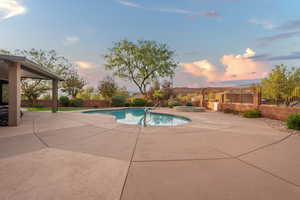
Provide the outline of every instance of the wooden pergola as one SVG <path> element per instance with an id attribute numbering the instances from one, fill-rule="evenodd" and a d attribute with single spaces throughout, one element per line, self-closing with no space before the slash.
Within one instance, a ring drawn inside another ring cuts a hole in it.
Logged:
<path id="1" fill-rule="evenodd" d="M 20 122 L 21 95 L 21 79 L 29 78 L 34 79 L 52 80 L 52 112 L 55 113 L 57 112 L 58 104 L 58 82 L 64 79 L 41 66 L 23 57 L 7 55 L 0 55 L 0 82 L 8 82 L 8 126 L 17 126 Z"/>

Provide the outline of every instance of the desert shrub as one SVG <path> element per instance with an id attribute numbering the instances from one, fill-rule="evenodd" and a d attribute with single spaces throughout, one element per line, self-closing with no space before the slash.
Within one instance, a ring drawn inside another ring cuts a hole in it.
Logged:
<path id="1" fill-rule="evenodd" d="M 131 105 L 134 107 L 142 107 L 146 106 L 147 101 L 143 98 L 133 98 L 131 102 Z"/>
<path id="2" fill-rule="evenodd" d="M 125 106 L 126 101 L 126 97 L 124 96 L 113 96 L 112 99 L 111 105 L 114 107 L 121 107 Z"/>
<path id="3" fill-rule="evenodd" d="M 227 108 L 223 110 L 224 113 L 229 114 L 234 113 L 234 110 Z"/>
<path id="4" fill-rule="evenodd" d="M 70 99 L 66 96 L 62 96 L 59 98 L 59 102 L 61 105 L 66 107 L 69 106 L 70 102 Z"/>
<path id="5" fill-rule="evenodd" d="M 232 113 L 235 115 L 239 115 L 241 113 L 239 111 L 235 110 L 234 109 Z"/>
<path id="6" fill-rule="evenodd" d="M 189 102 L 185 105 L 188 106 L 192 106 L 194 105 L 190 102 Z"/>
<path id="7" fill-rule="evenodd" d="M 248 118 L 260 118 L 261 116 L 261 112 L 257 110 L 248 110 L 243 113 L 243 117 Z"/>
<path id="8" fill-rule="evenodd" d="M 287 123 L 287 127 L 290 129 L 300 130 L 300 115 L 299 113 L 297 114 L 292 114 L 288 116 Z"/>
<path id="9" fill-rule="evenodd" d="M 181 105 L 179 101 L 175 100 L 169 100 L 168 103 L 168 107 L 172 108 L 176 106 L 180 106 Z"/>
<path id="10" fill-rule="evenodd" d="M 153 107 L 155 104 L 153 101 L 149 100 L 148 100 L 146 104 L 147 107 Z"/>
<path id="11" fill-rule="evenodd" d="M 71 99 L 70 102 L 70 106 L 75 107 L 79 107 L 83 105 L 84 101 L 82 99 L 78 98 L 73 98 L 75 99 Z"/>

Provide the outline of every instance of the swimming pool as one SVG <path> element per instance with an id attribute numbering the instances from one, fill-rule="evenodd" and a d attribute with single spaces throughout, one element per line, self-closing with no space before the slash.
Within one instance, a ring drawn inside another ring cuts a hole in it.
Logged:
<path id="1" fill-rule="evenodd" d="M 187 123 L 191 121 L 190 119 L 183 117 L 173 116 L 175 115 L 157 113 L 147 112 L 142 108 L 127 108 L 129 109 L 108 110 L 102 110 L 86 111 L 82 113 L 93 114 L 107 114 L 112 115 L 116 117 L 117 122 L 126 124 L 137 125 L 143 125 L 146 123 L 147 126 L 174 126 Z M 145 117 L 145 112 L 146 114 L 146 120 Z"/>

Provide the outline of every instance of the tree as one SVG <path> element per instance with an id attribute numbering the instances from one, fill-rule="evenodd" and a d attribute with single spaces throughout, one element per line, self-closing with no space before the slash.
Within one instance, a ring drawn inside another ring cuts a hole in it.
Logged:
<path id="1" fill-rule="evenodd" d="M 118 87 L 116 83 L 112 77 L 107 76 L 100 82 L 98 86 L 98 90 L 103 97 L 107 100 L 111 101 L 111 98 L 115 95 L 118 90 Z"/>
<path id="2" fill-rule="evenodd" d="M 292 68 L 290 71 L 286 66 L 282 65 L 277 65 L 272 71 L 267 78 L 265 78 L 262 82 L 261 87 L 263 92 L 263 96 L 266 98 L 274 99 L 277 105 L 278 103 L 279 105 L 280 101 L 283 101 L 288 107 L 293 99 L 294 99 L 297 89 L 300 85 L 300 69 L 298 68 Z"/>
<path id="3" fill-rule="evenodd" d="M 91 100 L 95 92 L 93 87 L 88 87 L 84 89 L 78 93 L 76 97 L 86 101 L 87 100 Z"/>
<path id="4" fill-rule="evenodd" d="M 168 81 L 164 81 L 162 85 L 162 91 L 164 94 L 164 98 L 167 100 L 171 98 L 173 94 L 172 82 Z"/>
<path id="5" fill-rule="evenodd" d="M 160 90 L 155 90 L 153 94 L 153 98 L 155 99 L 156 103 L 159 103 L 161 99 L 162 100 L 164 97 L 164 93 Z"/>
<path id="6" fill-rule="evenodd" d="M 174 55 L 174 51 L 169 50 L 166 44 L 161 44 L 154 41 L 140 40 L 135 43 L 131 42 L 127 40 L 123 40 L 114 44 L 114 47 L 110 49 L 108 54 L 104 56 L 106 62 L 105 66 L 107 70 L 112 70 L 115 76 L 129 80 L 133 82 L 138 88 L 141 93 L 146 96 L 147 92 L 147 88 L 153 80 L 158 80 L 161 78 L 169 77 L 173 76 L 178 63 L 173 60 Z"/>
<path id="7" fill-rule="evenodd" d="M 115 94 L 117 96 L 122 96 L 126 98 L 129 98 L 130 95 L 126 88 L 127 87 L 122 87 L 124 88 L 118 88 Z"/>
<path id="8" fill-rule="evenodd" d="M 71 71 L 62 84 L 62 91 L 66 93 L 71 96 L 73 97 L 71 98 L 76 98 L 77 94 L 82 91 L 83 87 L 86 85 L 86 81 L 82 78 L 79 75 L 77 71 Z"/>
<path id="9" fill-rule="evenodd" d="M 147 93 L 147 97 L 152 100 L 155 100 L 154 96 L 154 92 L 157 90 L 160 90 L 160 82 L 158 80 L 154 80 L 152 83 L 152 85 L 148 91 Z"/>
<path id="10" fill-rule="evenodd" d="M 31 81 L 33 82 L 22 80 L 21 88 L 22 90 L 22 95 L 26 97 L 32 104 L 33 105 L 39 97 L 43 94 L 48 93 L 46 92 L 50 89 L 49 88 L 46 84 L 41 84 L 41 80 Z"/>
<path id="11" fill-rule="evenodd" d="M 54 49 L 49 51 L 33 49 L 27 50 L 19 50 L 19 49 L 12 52 L 5 50 L 0 50 L 0 54 L 6 54 L 10 55 L 23 56 L 32 61 L 36 63 L 42 67 L 46 69 L 65 78 L 69 71 L 73 66 L 67 59 L 63 57 L 58 55 Z M 50 89 L 48 81 L 44 80 L 27 79 L 23 79 L 21 83 L 22 95 L 33 103 L 35 101 L 43 94 L 47 92 Z"/>

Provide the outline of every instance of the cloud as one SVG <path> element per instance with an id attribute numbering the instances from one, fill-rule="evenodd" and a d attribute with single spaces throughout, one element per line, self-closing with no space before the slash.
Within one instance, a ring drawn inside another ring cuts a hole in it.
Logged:
<path id="1" fill-rule="evenodd" d="M 88 80 L 88 82 L 89 86 L 93 86 L 93 87 L 97 86 L 98 82 L 107 75 L 107 73 L 102 65 L 93 62 L 81 60 L 79 61 L 74 61 L 74 62 L 77 66 L 77 70 L 80 76 L 87 80 Z"/>
<path id="2" fill-rule="evenodd" d="M 17 1 L 15 0 L 1 0 L 0 3 L 0 20 L 4 20 L 12 17 L 24 14 L 27 12 L 27 9 Z"/>
<path id="3" fill-rule="evenodd" d="M 221 16 L 217 11 L 211 10 L 213 11 L 207 11 L 200 13 L 189 13 L 192 15 L 186 16 L 190 19 L 194 20 L 198 18 L 198 17 L 202 17 L 215 18 L 222 18 L 222 14 Z"/>
<path id="4" fill-rule="evenodd" d="M 270 61 L 285 60 L 291 60 L 300 59 L 300 53 L 299 51 L 297 52 L 293 52 L 289 55 L 279 56 L 270 57 L 269 59 Z"/>
<path id="5" fill-rule="evenodd" d="M 119 0 L 117 0 L 115 1 L 125 6 L 138 8 L 142 8 L 143 7 L 139 5 L 139 4 L 127 1 Z"/>
<path id="6" fill-rule="evenodd" d="M 270 69 L 270 66 L 268 62 L 255 60 L 251 59 L 252 57 L 256 55 L 256 54 L 252 49 L 248 48 L 244 54 L 240 55 L 224 55 L 220 60 L 220 61 L 225 67 L 225 71 L 224 75 L 222 79 L 225 80 L 239 80 L 254 79 L 261 78 L 266 76 Z"/>
<path id="7" fill-rule="evenodd" d="M 88 61 L 84 60 L 80 60 L 78 61 L 74 61 L 74 62 L 77 66 L 77 70 L 80 76 L 87 80 L 88 82 L 88 86 L 97 87 L 97 86 L 99 82 L 100 81 L 107 76 L 112 76 L 112 75 L 111 71 L 107 71 L 103 65 L 104 64 Z M 136 91 L 136 87 L 131 83 L 117 78 L 116 81 L 120 86 L 125 86 L 131 91 Z"/>
<path id="8" fill-rule="evenodd" d="M 84 61 L 75 61 L 74 63 L 78 65 L 80 67 L 78 68 L 84 69 L 88 69 L 95 68 L 96 64 L 92 62 Z"/>
<path id="9" fill-rule="evenodd" d="M 188 10 L 183 9 L 169 8 L 156 8 L 151 9 L 151 10 L 163 12 L 169 13 L 184 14 L 186 15 L 191 14 L 196 14 L 195 12 Z"/>
<path id="10" fill-rule="evenodd" d="M 257 55 L 252 49 L 248 48 L 244 54 L 233 55 L 225 55 L 220 59 L 221 67 L 217 66 L 211 63 L 207 60 L 202 60 L 194 62 L 188 63 L 182 63 L 181 65 L 183 68 L 182 72 L 188 73 L 194 76 L 199 77 L 205 78 L 209 82 L 229 81 L 236 80 L 245 80 L 261 78 L 266 76 L 270 69 L 270 65 L 267 61 L 255 60 L 251 58 Z"/>
<path id="11" fill-rule="evenodd" d="M 300 59 L 300 51 L 295 51 L 297 52 L 293 52 L 288 55 L 274 56 L 267 54 L 263 54 L 252 57 L 251 58 L 251 59 L 256 60 L 272 61 L 287 60 L 295 60 Z"/>
<path id="12" fill-rule="evenodd" d="M 196 12 L 194 11 L 184 9 L 174 8 L 154 8 L 146 7 L 140 4 L 134 2 L 121 0 L 113 0 L 116 2 L 124 6 L 138 8 L 144 9 L 144 10 L 160 12 L 171 13 L 185 15 L 192 17 L 195 16 L 201 16 L 205 17 L 214 18 L 221 17 L 221 15 L 215 11 Z"/>
<path id="13" fill-rule="evenodd" d="M 265 20 L 254 19 L 250 19 L 249 22 L 250 23 L 263 26 L 265 29 L 274 29 L 275 27 L 276 26 L 271 23 Z"/>
<path id="14" fill-rule="evenodd" d="M 67 45 L 72 45 L 78 43 L 80 40 L 81 39 L 77 36 L 67 36 L 64 40 L 64 44 Z"/>
<path id="15" fill-rule="evenodd" d="M 289 21 L 282 25 L 276 27 L 276 29 L 281 30 L 292 30 L 299 29 L 300 27 L 300 20 L 291 20 L 293 21 Z"/>
<path id="16" fill-rule="evenodd" d="M 295 31 L 297 32 L 292 32 L 277 34 L 272 36 L 259 38 L 258 37 L 257 41 L 260 46 L 266 46 L 275 41 L 287 39 L 292 38 L 298 36 L 300 36 L 300 31 Z"/>
<path id="17" fill-rule="evenodd" d="M 183 72 L 186 72 L 194 75 L 195 76 L 202 76 L 206 77 L 208 81 L 215 81 L 219 80 L 223 73 L 221 70 L 207 60 L 202 60 L 200 61 L 189 63 L 183 63 L 181 64 L 184 68 Z"/>
<path id="18" fill-rule="evenodd" d="M 222 17 L 219 13 L 213 10 L 214 11 L 209 11 L 201 13 L 200 15 L 202 16 L 214 18 L 218 18 Z"/>
<path id="19" fill-rule="evenodd" d="M 183 67 L 179 67 L 175 74 L 175 76 L 173 81 L 174 83 L 174 87 L 186 87 L 193 88 L 204 87 L 208 86 L 207 78 L 202 76 L 195 76 L 192 74 L 185 72 Z"/>

